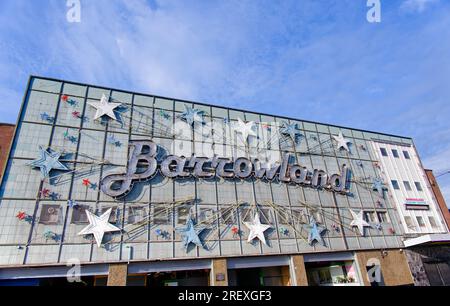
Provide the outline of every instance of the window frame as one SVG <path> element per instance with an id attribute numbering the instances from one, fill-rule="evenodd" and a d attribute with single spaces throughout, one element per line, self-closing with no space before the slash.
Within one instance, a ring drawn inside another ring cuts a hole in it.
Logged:
<path id="1" fill-rule="evenodd" d="M 423 190 L 423 189 L 420 182 L 415 181 L 414 184 L 416 188 L 416 189 L 418 192 L 422 192 Z"/>
<path id="2" fill-rule="evenodd" d="M 399 158 L 399 156 L 400 158 L 399 153 L 397 149 L 391 149 L 391 151 L 393 155 L 394 158 Z"/>
<path id="3" fill-rule="evenodd" d="M 404 185 L 406 191 L 412 191 L 412 189 L 411 185 L 409 181 L 403 181 L 403 185 Z"/>
<path id="4" fill-rule="evenodd" d="M 394 190 L 400 190 L 400 186 L 398 182 L 398 180 L 391 180 L 391 183 Z"/>
<path id="5" fill-rule="evenodd" d="M 404 150 L 403 151 L 403 155 L 405 159 L 410 160 L 411 158 L 411 157 L 408 151 Z"/>

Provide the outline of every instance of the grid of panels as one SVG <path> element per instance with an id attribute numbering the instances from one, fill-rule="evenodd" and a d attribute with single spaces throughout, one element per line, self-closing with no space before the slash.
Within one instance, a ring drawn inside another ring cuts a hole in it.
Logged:
<path id="1" fill-rule="evenodd" d="M 123 260 L 158 259 L 189 257 L 301 253 L 350 249 L 401 247 L 401 233 L 397 215 L 389 200 L 380 200 L 369 185 L 356 180 L 377 175 L 376 161 L 370 145 L 371 138 L 410 143 L 406 139 L 240 111 L 69 83 L 40 79 L 32 79 L 1 189 L 0 226 L 7 234 L 0 236 L 0 265 L 64 262 L 73 257 L 92 262 Z M 235 122 L 239 119 L 256 121 L 258 135 L 264 144 L 263 151 L 280 155 L 287 152 L 296 157 L 298 163 L 310 169 L 322 169 L 331 174 L 337 173 L 344 163 L 350 167 L 355 181 L 351 186 L 351 196 L 276 182 L 260 181 L 253 179 L 239 181 L 175 180 L 157 176 L 149 183 L 138 184 L 126 198 L 118 202 L 100 192 L 98 186 L 99 181 L 108 174 L 125 172 L 130 140 L 151 139 L 168 152 L 176 154 L 179 147 L 188 148 L 199 156 L 212 152 L 224 157 L 251 156 L 244 143 L 235 143 L 226 136 L 231 126 L 224 121 Z M 99 214 L 113 207 L 113 213 L 110 221 L 123 230 L 121 234 L 105 234 L 103 248 L 97 248 L 91 237 L 81 237 L 76 234 L 86 226 L 86 216 L 77 209 L 67 207 L 68 199 L 75 200 L 84 208 Z M 167 129 L 185 109 L 185 105 L 203 110 L 205 122 L 215 122 L 223 131 L 207 139 L 201 139 L 191 130 L 185 130 L 183 135 L 174 139 Z M 26 165 L 36 158 L 39 146 L 67 152 L 64 162 L 71 171 L 58 173 L 52 180 L 41 182 L 39 171 Z M 208 221 L 208 229 L 201 234 L 207 249 L 196 247 L 185 250 L 175 227 L 183 225 L 189 212 L 193 212 L 198 222 Z M 364 238 L 347 226 L 351 220 L 350 209 L 387 213 L 389 222 L 383 225 L 381 230 L 367 229 Z M 102 93 L 124 104 L 121 122 L 111 121 L 99 122 L 93 120 L 95 109 L 86 102 L 100 100 Z M 244 224 L 255 210 L 254 203 L 258 203 L 262 221 L 274 227 L 266 232 L 267 246 L 256 240 L 252 243 L 245 242 L 249 231 Z M 272 134 L 284 121 L 297 124 L 303 136 L 302 141 L 295 145 L 287 139 L 272 143 Z M 327 248 L 318 244 L 311 246 L 306 242 L 308 215 L 313 215 L 327 231 L 324 237 Z M 333 148 L 332 137 L 340 132 L 352 143 L 351 154 Z M 18 220 L 17 211 L 23 211 L 33 218 L 30 222 Z M 43 191 L 47 191 L 55 197 L 43 196 Z M 233 232 L 233 228 L 240 230 L 238 236 Z M 157 230 L 165 235 L 156 234 Z"/>

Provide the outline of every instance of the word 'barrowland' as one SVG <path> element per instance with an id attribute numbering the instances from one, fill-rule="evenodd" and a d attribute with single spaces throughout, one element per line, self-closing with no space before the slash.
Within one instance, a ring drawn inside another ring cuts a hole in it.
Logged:
<path id="1" fill-rule="evenodd" d="M 329 176 L 325 171 L 316 169 L 311 172 L 305 167 L 295 164 L 289 164 L 290 154 L 285 154 L 280 164 L 276 164 L 270 167 L 265 166 L 257 159 L 250 160 L 244 157 L 240 157 L 234 160 L 227 158 L 221 158 L 216 155 L 212 158 L 192 156 L 189 158 L 170 155 L 166 157 L 161 161 L 157 160 L 157 145 L 152 141 L 130 141 L 130 147 L 132 148 L 126 173 L 108 175 L 101 182 L 101 189 L 103 193 L 114 198 L 123 197 L 131 191 L 134 182 L 140 182 L 152 179 L 157 174 L 158 168 L 163 176 L 171 178 L 182 178 L 195 177 L 205 179 L 219 177 L 226 179 L 246 179 L 252 177 L 259 179 L 273 180 L 277 177 L 280 182 L 309 186 L 315 188 L 323 188 L 335 192 L 344 193 L 348 192 L 347 180 L 349 171 L 346 165 L 342 165 L 341 173 Z M 141 163 L 145 164 L 144 170 Z"/>

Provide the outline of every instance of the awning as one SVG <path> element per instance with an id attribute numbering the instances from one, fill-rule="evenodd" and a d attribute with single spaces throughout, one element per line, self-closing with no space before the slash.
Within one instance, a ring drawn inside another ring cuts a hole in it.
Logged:
<path id="1" fill-rule="evenodd" d="M 428 244 L 435 243 L 450 242 L 450 233 L 444 233 L 440 234 L 429 234 L 418 237 L 405 240 L 404 243 L 405 247 L 410 247 L 418 245 Z"/>

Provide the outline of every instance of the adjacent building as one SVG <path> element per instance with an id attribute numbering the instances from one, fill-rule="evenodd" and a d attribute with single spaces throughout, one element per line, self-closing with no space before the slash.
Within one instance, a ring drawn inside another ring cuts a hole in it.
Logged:
<path id="1" fill-rule="evenodd" d="M 0 283 L 55 284 L 72 282 L 96 285 L 312 285 L 325 286 L 402 285 L 425 284 L 420 277 L 423 256 L 415 255 L 414 246 L 439 241 L 444 244 L 449 241 L 448 227 L 438 202 L 442 199 L 430 183 L 411 138 L 337 126 L 249 111 L 40 77 L 30 77 L 0 190 Z"/>
<path id="2" fill-rule="evenodd" d="M 15 126 L 11 124 L 4 123 L 0 123 L 0 175 L 3 173 L 4 167 L 8 158 L 8 155 L 12 139 L 14 134 Z"/>

